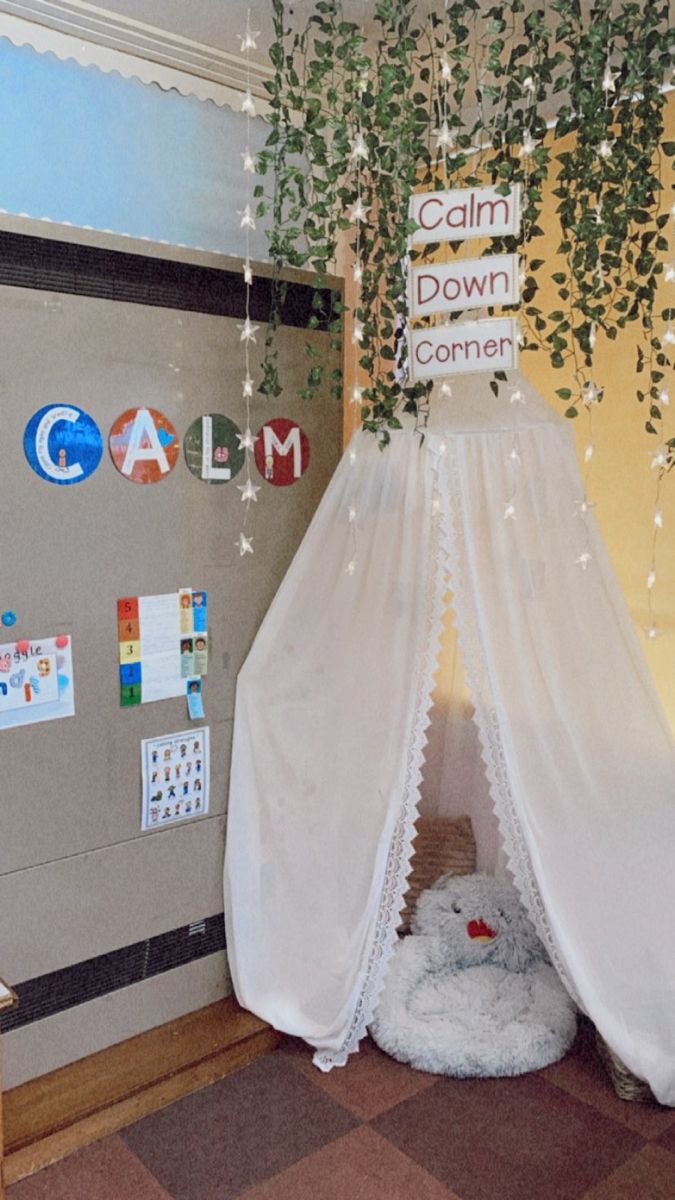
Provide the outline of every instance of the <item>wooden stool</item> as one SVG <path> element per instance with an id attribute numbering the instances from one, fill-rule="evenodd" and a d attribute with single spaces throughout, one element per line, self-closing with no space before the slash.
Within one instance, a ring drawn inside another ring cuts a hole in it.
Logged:
<path id="1" fill-rule="evenodd" d="M 2 1086 L 1 1053 L 0 1055 L 0 1200 L 5 1200 L 4 1172 L 3 1168 L 4 1154 L 3 1123 L 2 1106 Z M 18 1001 L 15 993 L 0 978 L 0 1013 L 16 1004 Z"/>

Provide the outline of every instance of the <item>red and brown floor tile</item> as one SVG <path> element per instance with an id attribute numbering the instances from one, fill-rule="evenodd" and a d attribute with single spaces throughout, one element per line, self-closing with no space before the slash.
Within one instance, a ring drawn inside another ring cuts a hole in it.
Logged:
<path id="1" fill-rule="evenodd" d="M 645 1145 L 641 1136 L 533 1074 L 511 1079 L 487 1080 L 445 1079 L 373 1121 L 374 1128 L 465 1200 L 575 1200 L 624 1162 Z"/>
<path id="2" fill-rule="evenodd" d="M 170 1193 L 163 1188 L 154 1176 L 127 1147 L 121 1137 L 114 1136 L 78 1151 L 62 1161 L 38 1173 L 15 1184 L 8 1189 L 8 1200 L 173 1200 Z"/>
<path id="3" fill-rule="evenodd" d="M 347 1133 L 358 1124 L 357 1119 L 303 1077 L 283 1055 L 273 1054 L 205 1089 L 174 1104 L 122 1132 L 123 1139 L 175 1200 L 235 1200 L 241 1193 Z"/>

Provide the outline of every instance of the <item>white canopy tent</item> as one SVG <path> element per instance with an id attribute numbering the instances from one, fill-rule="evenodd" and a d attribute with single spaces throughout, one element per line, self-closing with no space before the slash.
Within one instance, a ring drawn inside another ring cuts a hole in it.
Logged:
<path id="1" fill-rule="evenodd" d="M 371 435 L 357 432 L 327 491 L 240 674 L 237 692 L 225 876 L 228 951 L 238 1000 L 277 1028 L 308 1040 L 322 1069 L 345 1063 L 371 1020 L 393 946 L 408 868 L 444 608 L 449 587 L 489 785 L 508 869 L 562 979 L 611 1047 L 666 1105 L 675 1100 L 675 747 L 614 574 L 591 513 L 582 509 L 583 494 L 571 429 L 519 375 L 512 374 L 496 400 L 480 375 L 453 386 L 453 400 L 433 399 L 434 425 L 423 440 L 410 428 L 395 434 L 384 452 Z M 517 388 L 526 404 L 508 403 Z"/>

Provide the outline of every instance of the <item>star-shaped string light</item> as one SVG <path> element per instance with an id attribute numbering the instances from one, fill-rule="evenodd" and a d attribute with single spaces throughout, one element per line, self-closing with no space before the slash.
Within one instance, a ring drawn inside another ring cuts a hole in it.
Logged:
<path id="1" fill-rule="evenodd" d="M 454 132 L 450 128 L 448 121 L 444 119 L 440 126 L 436 129 L 432 131 L 437 143 L 437 148 L 446 150 L 454 148 L 456 140 Z"/>
<path id="2" fill-rule="evenodd" d="M 239 536 L 238 541 L 234 543 L 238 547 L 240 556 L 241 557 L 248 553 L 253 554 L 252 539 L 251 535 L 247 537 L 242 531 Z"/>
<path id="3" fill-rule="evenodd" d="M 605 161 L 609 160 L 612 156 L 614 144 L 614 141 L 610 139 L 604 138 L 599 143 L 597 151 L 599 157 Z"/>
<path id="4" fill-rule="evenodd" d="M 241 106 L 241 111 L 250 117 L 256 117 L 257 111 L 254 98 L 250 90 L 245 93 Z"/>
<path id="5" fill-rule="evenodd" d="M 239 449 L 247 451 L 253 451 L 257 437 L 253 436 L 251 431 L 248 427 L 243 434 L 237 434 L 237 438 L 239 443 Z"/>
<path id="6" fill-rule="evenodd" d="M 349 159 L 353 163 L 359 160 L 367 161 L 369 156 L 369 150 L 362 132 L 359 130 L 353 140 L 352 138 Z"/>
<path id="7" fill-rule="evenodd" d="M 369 209 L 364 205 L 360 195 L 349 210 L 349 218 L 352 223 L 360 222 L 365 223 L 368 218 L 368 213 Z"/>
<path id="8" fill-rule="evenodd" d="M 613 73 L 608 62 L 604 71 L 601 87 L 606 94 L 613 93 L 616 91 L 616 80 L 618 76 Z"/>
<path id="9" fill-rule="evenodd" d="M 254 485 L 249 477 L 244 485 L 237 485 L 238 490 L 242 493 L 241 498 L 242 502 L 257 502 L 257 493 L 261 490 L 259 486 Z"/>
<path id="10" fill-rule="evenodd" d="M 248 24 L 244 35 L 240 35 L 240 41 L 241 53 L 246 53 L 257 49 L 257 40 L 260 36 L 260 31 L 252 31 Z"/>
<path id="11" fill-rule="evenodd" d="M 519 157 L 530 156 L 533 154 L 537 147 L 538 143 L 532 136 L 530 131 L 526 131 L 523 137 L 522 145 L 519 151 Z"/>
<path id="12" fill-rule="evenodd" d="M 237 210 L 238 214 L 241 218 L 240 225 L 241 228 L 247 228 L 253 230 L 256 228 L 255 221 L 250 204 L 247 204 L 243 210 Z"/>
<path id="13" fill-rule="evenodd" d="M 597 388 L 597 387 L 593 381 L 589 381 L 584 384 L 583 391 L 583 403 L 587 406 L 599 403 L 602 397 L 602 390 Z"/>
<path id="14" fill-rule="evenodd" d="M 255 158 L 248 147 L 240 154 L 243 161 L 243 168 L 244 172 L 255 173 Z"/>
<path id="15" fill-rule="evenodd" d="M 249 316 L 247 315 L 243 324 L 238 324 L 237 327 L 241 332 L 240 337 L 240 342 L 256 342 L 255 334 L 259 331 L 259 326 L 252 323 Z"/>

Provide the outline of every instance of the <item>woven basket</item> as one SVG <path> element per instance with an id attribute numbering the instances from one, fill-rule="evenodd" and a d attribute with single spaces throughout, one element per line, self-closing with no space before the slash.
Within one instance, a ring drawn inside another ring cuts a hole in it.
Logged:
<path id="1" fill-rule="evenodd" d="M 463 875 L 474 873 L 476 869 L 476 846 L 471 821 L 467 815 L 456 818 L 442 817 L 423 817 L 418 819 L 409 883 L 400 920 L 399 933 L 408 932 L 412 915 L 420 893 L 430 887 L 443 874 Z"/>
<path id="2" fill-rule="evenodd" d="M 620 1099 L 632 1102 L 649 1102 L 655 1100 L 648 1084 L 636 1076 L 629 1070 L 618 1056 L 607 1044 L 596 1029 L 596 1044 L 599 1055 L 609 1075 L 615 1091 Z"/>

